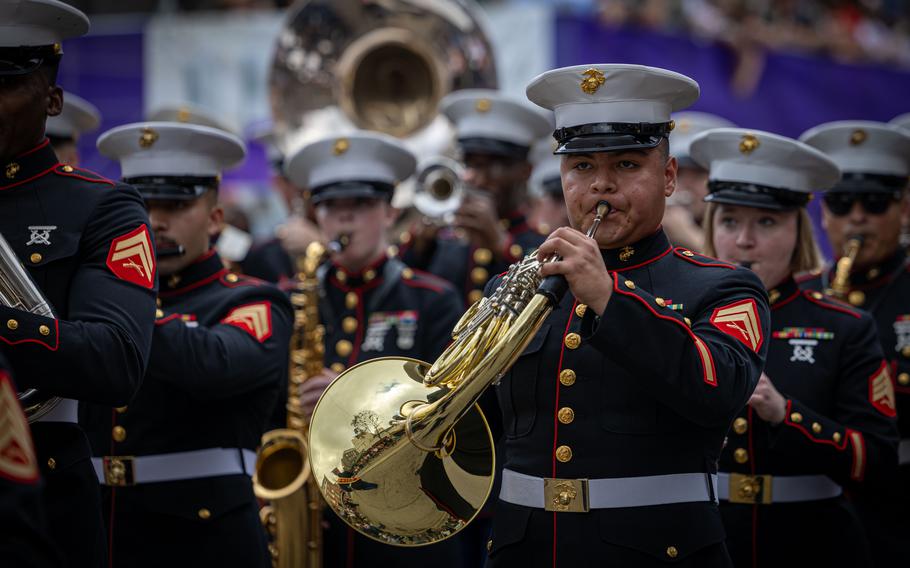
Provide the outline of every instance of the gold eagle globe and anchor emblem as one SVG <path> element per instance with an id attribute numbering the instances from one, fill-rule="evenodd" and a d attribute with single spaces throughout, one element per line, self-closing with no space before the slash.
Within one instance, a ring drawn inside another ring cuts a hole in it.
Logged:
<path id="1" fill-rule="evenodd" d="M 605 83 L 605 77 L 604 73 L 594 68 L 589 68 L 581 74 L 585 76 L 580 83 L 581 90 L 587 94 L 592 95 Z"/>

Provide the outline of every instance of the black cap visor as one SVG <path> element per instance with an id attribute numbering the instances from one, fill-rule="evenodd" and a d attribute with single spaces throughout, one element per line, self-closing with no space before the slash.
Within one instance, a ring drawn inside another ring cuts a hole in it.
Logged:
<path id="1" fill-rule="evenodd" d="M 743 206 L 778 211 L 792 210 L 805 206 L 811 198 L 811 194 L 786 189 L 747 183 L 709 181 L 709 194 L 705 197 L 704 202 Z"/>
<path id="2" fill-rule="evenodd" d="M 24 76 L 38 69 L 46 62 L 55 62 L 59 59 L 59 55 L 53 45 L 49 46 L 25 47 L 0 47 L 0 77 Z"/>
<path id="3" fill-rule="evenodd" d="M 328 184 L 312 189 L 310 193 L 311 197 L 311 202 L 315 205 L 329 200 L 355 198 L 366 198 L 390 200 L 394 191 L 394 185 L 381 182 L 351 181 L 345 181 L 346 182 L 332 183 Z"/>
<path id="4" fill-rule="evenodd" d="M 670 122 L 664 123 L 595 123 L 559 128 L 552 134 L 559 145 L 554 154 L 567 154 L 611 152 L 640 149 L 649 149 L 658 146 L 662 139 L 667 137 L 671 129 Z"/>
<path id="5" fill-rule="evenodd" d="M 851 172 L 846 172 L 840 181 L 828 192 L 841 193 L 891 193 L 900 192 L 908 186 L 908 177 L 904 176 L 898 176 Z"/>
<path id="6" fill-rule="evenodd" d="M 177 176 L 144 176 L 144 177 L 123 178 L 124 183 L 134 186 L 139 192 L 144 201 L 190 201 L 199 198 L 207 191 L 211 189 L 218 190 L 219 181 L 217 177 Z"/>
<path id="7" fill-rule="evenodd" d="M 522 161 L 527 159 L 530 148 L 525 146 L 501 140 L 477 137 L 475 138 L 459 138 L 458 142 L 460 150 L 464 154 L 478 154 L 495 156 Z"/>

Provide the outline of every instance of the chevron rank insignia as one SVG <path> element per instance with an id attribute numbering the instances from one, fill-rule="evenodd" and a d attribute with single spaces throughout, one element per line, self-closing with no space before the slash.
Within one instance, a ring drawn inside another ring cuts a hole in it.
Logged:
<path id="1" fill-rule="evenodd" d="M 18 483 L 36 483 L 39 479 L 36 456 L 35 456 L 28 425 L 9 377 L 4 373 L 0 372 L 0 476 Z"/>
<path id="2" fill-rule="evenodd" d="M 722 332 L 737 339 L 756 353 L 764 341 L 755 301 L 751 299 L 746 299 L 715 309 L 710 319 L 711 323 Z"/>
<path id="3" fill-rule="evenodd" d="M 223 319 L 221 323 L 237 327 L 247 332 L 261 343 L 265 342 L 272 334 L 271 307 L 269 302 L 260 302 L 246 305 L 234 309 Z"/>
<path id="4" fill-rule="evenodd" d="M 119 278 L 148 289 L 153 289 L 156 264 L 155 258 L 152 248 L 148 230 L 144 224 L 136 229 L 114 240 L 111 244 L 106 264 L 115 275 Z"/>
<path id="5" fill-rule="evenodd" d="M 887 364 L 883 362 L 879 369 L 869 378 L 869 398 L 872 405 L 885 416 L 892 417 L 896 416 L 896 399 L 892 382 Z"/>

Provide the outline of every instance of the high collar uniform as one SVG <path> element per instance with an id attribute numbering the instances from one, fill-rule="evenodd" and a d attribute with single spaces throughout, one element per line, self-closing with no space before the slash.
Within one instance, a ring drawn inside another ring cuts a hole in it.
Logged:
<path id="1" fill-rule="evenodd" d="M 385 356 L 404 356 L 432 362 L 439 356 L 451 340 L 451 331 L 462 314 L 461 303 L 455 290 L 443 279 L 406 267 L 399 259 L 384 257 L 358 273 L 353 273 L 335 264 L 325 263 L 318 272 L 323 296 L 320 302 L 320 321 L 325 327 L 325 364 L 336 373 L 362 361 Z M 463 566 L 460 536 L 427 547 L 401 548 L 381 544 L 354 532 L 329 511 L 325 514 L 330 527 L 324 532 L 324 566 L 383 566 L 407 568 L 412 566 L 429 565 L 457 568 Z"/>
<path id="2" fill-rule="evenodd" d="M 686 566 L 729 566 L 723 544 L 724 532 L 710 482 L 729 423 L 749 397 L 759 377 L 767 348 L 768 310 L 764 289 L 753 273 L 670 245 L 664 233 L 660 231 L 626 248 L 601 251 L 613 281 L 613 292 L 603 314 L 597 314 L 567 293 L 496 388 L 504 421 L 504 468 L 526 476 L 565 479 L 643 478 L 647 476 L 690 474 L 704 494 L 703 501 L 613 508 L 593 508 L 588 512 L 550 512 L 505 501 L 502 494 L 495 508 L 488 566 L 663 566 L 667 561 Z M 730 329 L 725 321 L 740 323 L 740 329 Z"/>
<path id="3" fill-rule="evenodd" d="M 141 389 L 129 405 L 115 409 L 99 406 L 85 407 L 80 417 L 87 428 L 101 479 L 112 472 L 97 459 L 103 456 L 136 456 L 135 484 L 104 481 L 105 515 L 111 537 L 112 566 L 213 565 L 268 566 L 265 540 L 250 477 L 239 469 L 232 473 L 199 475 L 190 467 L 172 463 L 168 468 L 172 474 L 178 466 L 188 469 L 180 479 L 152 482 L 140 480 L 143 457 L 224 449 L 232 453 L 249 474 L 253 466 L 250 461 L 263 433 L 268 429 L 274 406 L 285 388 L 292 312 L 286 296 L 270 284 L 228 272 L 213 250 L 179 273 L 163 278 L 149 367 Z"/>
<path id="4" fill-rule="evenodd" d="M 35 387 L 48 394 L 72 399 L 58 407 L 58 414 L 31 425 L 40 468 L 45 481 L 50 536 L 73 566 L 103 566 L 105 551 L 97 481 L 89 464 L 90 450 L 82 431 L 76 423 L 75 400 L 111 405 L 127 404 L 139 387 L 149 356 L 157 281 L 154 254 L 144 205 L 134 188 L 110 181 L 93 173 L 59 163 L 46 139 L 40 145 L 0 166 L 0 230 L 50 304 L 56 317 L 44 317 L 0 305 L 0 337 L 21 389 Z"/>
<path id="5" fill-rule="evenodd" d="M 734 421 L 720 463 L 720 470 L 731 474 L 726 487 L 722 487 L 721 509 L 728 535 L 728 548 L 736 566 L 781 566 L 788 565 L 867 566 L 871 562 L 860 522 L 838 487 L 854 488 L 862 482 L 877 484 L 887 479 L 895 464 L 897 440 L 894 397 L 889 370 L 881 351 L 871 316 L 813 291 L 801 291 L 790 277 L 769 292 L 771 302 L 771 327 L 765 373 L 788 403 L 783 423 L 771 426 L 747 406 Z M 811 486 L 806 491 L 792 490 L 798 475 Z"/>
<path id="6" fill-rule="evenodd" d="M 900 438 L 898 478 L 864 489 L 867 493 L 872 492 L 871 499 L 858 501 L 876 561 L 885 566 L 910 564 L 910 549 L 906 545 L 906 535 L 910 533 L 910 517 L 906 513 L 910 503 L 910 263 L 902 250 L 897 249 L 895 253 L 878 265 L 854 271 L 850 276 L 850 287 L 845 299 L 855 307 L 868 311 L 875 321 L 882 350 L 890 368 L 895 394 Z M 817 274 L 800 278 L 800 287 L 824 292 L 829 288 L 834 276 L 834 265 Z"/>

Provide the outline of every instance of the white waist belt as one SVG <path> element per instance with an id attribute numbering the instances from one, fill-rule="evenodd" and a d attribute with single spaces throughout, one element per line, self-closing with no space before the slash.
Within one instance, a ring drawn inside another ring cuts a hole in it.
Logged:
<path id="1" fill-rule="evenodd" d="M 835 498 L 842 494 L 842 487 L 825 475 L 808 475 L 786 476 L 758 475 L 752 476 L 719 472 L 718 477 L 718 495 L 720 499 L 735 502 L 757 502 L 765 504 L 821 500 Z M 742 488 L 743 480 L 752 481 L 747 501 L 743 501 Z M 758 497 L 759 488 L 765 494 Z"/>
<path id="2" fill-rule="evenodd" d="M 200 450 L 143 456 L 106 456 L 102 458 L 92 458 L 92 462 L 100 483 L 105 485 L 118 486 L 192 479 L 238 474 L 252 475 L 255 469 L 256 455 L 252 450 L 232 448 L 213 448 Z"/>
<path id="3" fill-rule="evenodd" d="M 638 507 L 689 502 L 712 501 L 712 495 L 716 495 L 716 476 L 712 474 L 709 479 L 714 488 L 709 486 L 708 475 L 704 473 L 688 473 L 634 477 L 571 480 L 535 477 L 504 469 L 500 497 L 503 501 L 523 506 L 556 511 L 582 512 L 592 509 Z"/>
<path id="4" fill-rule="evenodd" d="M 57 404 L 46 414 L 37 420 L 37 422 L 59 422 L 78 423 L 78 401 L 66 398 L 61 398 Z"/>
<path id="5" fill-rule="evenodd" d="M 910 464 L 910 439 L 904 439 L 899 441 L 899 465 L 905 465 Z"/>

